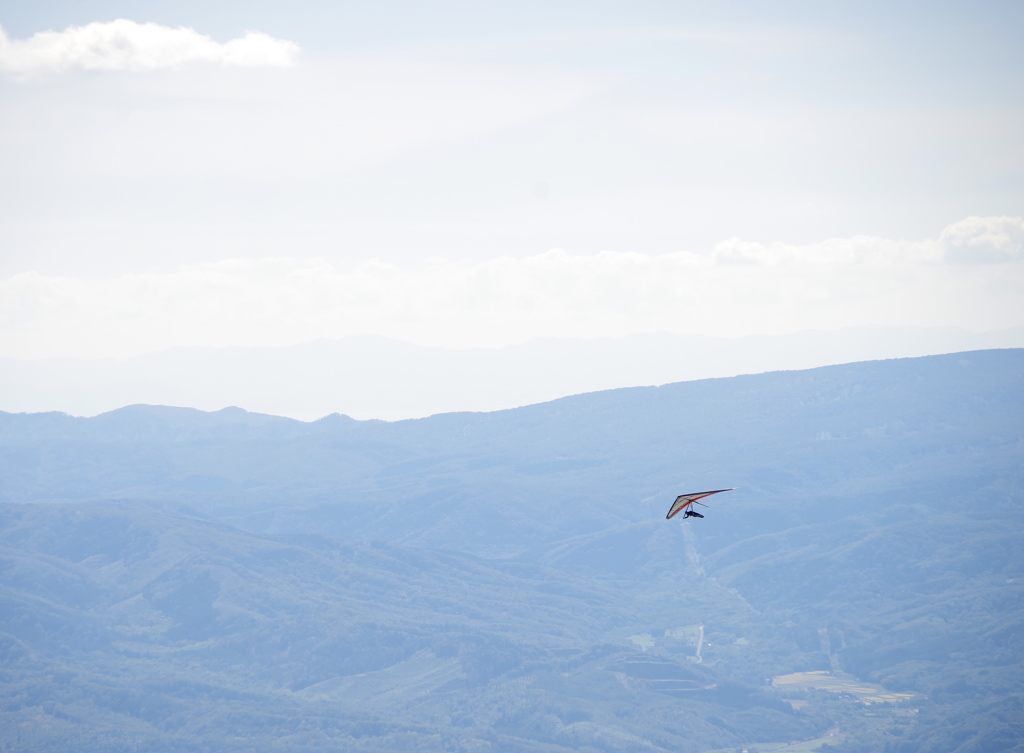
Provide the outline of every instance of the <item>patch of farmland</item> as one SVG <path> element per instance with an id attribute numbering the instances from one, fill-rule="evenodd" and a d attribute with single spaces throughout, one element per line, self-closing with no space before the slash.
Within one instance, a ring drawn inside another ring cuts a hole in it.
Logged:
<path id="1" fill-rule="evenodd" d="M 878 685 L 861 681 L 855 678 L 835 675 L 827 671 L 811 671 L 788 674 L 775 677 L 772 682 L 773 687 L 782 690 L 823 690 L 835 693 L 852 695 L 864 703 L 896 703 L 914 698 L 915 694 L 890 692 Z"/>

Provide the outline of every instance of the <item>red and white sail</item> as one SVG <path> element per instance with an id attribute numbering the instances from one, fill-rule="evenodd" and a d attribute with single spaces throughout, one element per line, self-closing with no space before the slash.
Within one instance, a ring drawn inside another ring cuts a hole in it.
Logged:
<path id="1" fill-rule="evenodd" d="M 673 503 L 665 519 L 670 519 L 678 513 L 692 505 L 699 500 L 712 495 L 727 491 L 733 490 L 733 488 L 725 489 L 692 493 L 684 494 L 678 496 Z"/>

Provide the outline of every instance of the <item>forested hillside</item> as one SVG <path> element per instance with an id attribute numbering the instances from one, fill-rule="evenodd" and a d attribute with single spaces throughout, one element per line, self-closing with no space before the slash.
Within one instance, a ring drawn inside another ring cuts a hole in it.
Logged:
<path id="1" fill-rule="evenodd" d="M 216 413 L 138 405 L 86 419 L 57 414 L 0 414 L 0 462 L 4 745 L 14 750 L 172 750 L 712 750 L 821 737 L 847 751 L 1024 751 L 1024 350 L 1002 350 L 867 363 L 594 393 L 492 414 L 449 414 L 392 423 L 331 416 L 309 424 L 230 408 Z M 874 704 L 822 690 L 770 687 L 772 676 L 822 671 L 905 695 L 895 704 Z M 713 499 L 704 521 L 663 520 L 675 493 L 727 486 L 739 489 Z"/>

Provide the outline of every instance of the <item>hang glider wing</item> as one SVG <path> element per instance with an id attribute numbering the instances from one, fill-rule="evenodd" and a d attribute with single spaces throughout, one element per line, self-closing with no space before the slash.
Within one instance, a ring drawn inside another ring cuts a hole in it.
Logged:
<path id="1" fill-rule="evenodd" d="M 727 491 L 734 490 L 730 488 L 718 490 L 693 493 L 679 495 L 673 503 L 665 519 L 670 519 L 678 513 L 686 509 L 700 500 L 711 495 Z"/>

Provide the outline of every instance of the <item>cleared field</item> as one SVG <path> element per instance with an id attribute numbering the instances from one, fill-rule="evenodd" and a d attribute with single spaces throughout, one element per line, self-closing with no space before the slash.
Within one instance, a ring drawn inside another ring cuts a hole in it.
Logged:
<path id="1" fill-rule="evenodd" d="M 773 686 L 781 690 L 790 689 L 796 690 L 815 689 L 838 693 L 852 694 L 864 703 L 894 703 L 915 698 L 913 693 L 899 693 L 888 691 L 875 684 L 867 683 L 851 678 L 833 675 L 826 671 L 811 671 L 778 676 L 773 679 Z"/>
<path id="2" fill-rule="evenodd" d="M 428 649 L 417 653 L 405 660 L 385 669 L 360 674 L 337 677 L 310 686 L 298 692 L 307 697 L 342 702 L 351 707 L 368 707 L 411 694 L 426 695 L 448 682 L 464 677 L 460 663 L 457 659 L 438 659 Z"/>
<path id="3" fill-rule="evenodd" d="M 821 745 L 828 743 L 834 744 L 843 738 L 838 735 L 830 735 L 812 740 L 793 743 L 781 742 L 749 743 L 738 750 L 760 753 L 817 753 Z M 728 748 L 705 751 L 704 753 L 735 753 L 739 748 L 732 747 Z"/>

